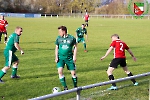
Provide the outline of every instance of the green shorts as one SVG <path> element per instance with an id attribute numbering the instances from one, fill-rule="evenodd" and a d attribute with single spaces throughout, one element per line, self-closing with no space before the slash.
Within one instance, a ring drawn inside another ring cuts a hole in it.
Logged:
<path id="1" fill-rule="evenodd" d="M 75 65 L 73 59 L 71 58 L 67 59 L 69 58 L 62 58 L 64 59 L 59 59 L 57 63 L 57 68 L 63 67 L 63 69 L 66 63 L 66 65 L 68 70 L 75 70 Z"/>
<path id="2" fill-rule="evenodd" d="M 12 52 L 11 50 L 4 50 L 5 64 L 6 68 L 8 65 L 10 67 L 12 63 L 19 60 L 17 56 L 13 53 Z"/>
<path id="3" fill-rule="evenodd" d="M 78 38 L 77 41 L 77 43 L 81 43 L 79 42 L 85 43 L 85 39 L 83 38 Z"/>

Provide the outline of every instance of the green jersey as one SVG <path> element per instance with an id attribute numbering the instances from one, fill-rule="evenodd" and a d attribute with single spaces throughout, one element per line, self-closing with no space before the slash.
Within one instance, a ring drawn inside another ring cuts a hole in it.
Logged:
<path id="1" fill-rule="evenodd" d="M 85 33 L 86 35 L 87 33 L 87 32 L 86 28 L 81 29 L 83 28 L 81 27 L 79 27 L 76 31 L 78 39 L 79 38 L 83 38 Z"/>
<path id="2" fill-rule="evenodd" d="M 61 57 L 69 57 L 73 56 L 73 52 L 72 51 L 73 47 L 76 43 L 76 39 L 71 35 L 69 34 L 65 37 L 58 36 L 56 40 L 55 44 L 58 45 L 58 56 Z"/>
<path id="3" fill-rule="evenodd" d="M 19 37 L 16 33 L 12 33 L 9 37 L 6 45 L 5 50 L 11 50 L 13 53 L 16 52 L 17 49 L 14 44 L 17 43 L 19 43 Z"/>

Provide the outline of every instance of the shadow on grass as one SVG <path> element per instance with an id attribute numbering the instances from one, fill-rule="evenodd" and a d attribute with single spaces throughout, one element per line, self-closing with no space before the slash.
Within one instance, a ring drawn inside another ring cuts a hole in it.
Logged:
<path id="1" fill-rule="evenodd" d="M 96 70 L 102 71 L 106 71 L 108 67 L 104 67 L 100 66 L 102 67 L 98 67 L 94 68 L 96 67 L 92 67 L 85 69 L 87 68 L 81 69 L 80 70 L 79 68 L 78 73 L 82 72 L 80 73 L 85 72 L 98 71 Z"/>
<path id="2" fill-rule="evenodd" d="M 102 49 L 101 47 L 97 48 L 99 47 L 95 48 L 90 48 L 88 49 L 87 47 L 89 53 L 90 52 L 94 52 L 92 51 L 96 52 L 94 51 L 104 52 L 105 55 L 105 52 L 109 49 L 107 48 Z"/>
<path id="3" fill-rule="evenodd" d="M 134 86 L 133 84 L 126 84 L 128 85 L 119 86 L 118 88 L 119 90 L 127 87 Z M 149 83 L 149 80 L 141 80 L 143 81 L 138 81 L 139 85 L 138 86 L 142 85 L 146 83 Z"/>
<path id="4" fill-rule="evenodd" d="M 52 42 L 23 42 L 22 44 L 27 44 L 26 46 L 29 47 L 27 49 L 26 48 L 24 50 L 26 50 L 26 51 L 55 50 L 55 44 L 54 43 L 55 43 L 55 41 Z M 54 46 L 51 46 L 51 43 L 54 44 Z M 45 49 L 43 46 L 47 45 Z M 38 44 L 40 44 L 40 46 Z M 34 44 L 34 45 L 33 44 Z M 28 46 L 27 45 L 28 45 Z M 33 47 L 34 46 L 34 47 Z"/>
<path id="5" fill-rule="evenodd" d="M 23 42 L 20 44 L 37 44 L 50 43 L 55 43 L 55 41 L 51 41 L 47 42 L 35 41 L 37 42 Z"/>
<path id="6" fill-rule="evenodd" d="M 30 49 L 26 49 L 26 51 L 36 51 L 40 52 L 43 51 L 41 52 L 46 51 L 53 50 L 54 51 L 56 49 L 52 48 L 36 48 L 32 49 L 28 48 Z"/>
<path id="7" fill-rule="evenodd" d="M 144 64 L 133 64 L 128 66 L 127 64 L 128 69 L 129 68 L 131 67 L 135 67 L 139 66 L 140 67 L 142 65 L 143 67 Z"/>
<path id="8" fill-rule="evenodd" d="M 58 76 L 57 72 L 56 74 L 54 73 L 48 73 L 50 74 L 44 73 L 40 73 L 42 74 L 38 74 L 27 76 L 23 76 L 22 75 L 21 80 L 26 79 L 37 79 L 49 77 L 48 78 L 55 76 Z"/>
<path id="9" fill-rule="evenodd" d="M 79 69 L 78 72 L 84 72 L 97 71 L 97 70 L 102 71 L 107 71 L 107 70 L 109 66 L 109 63 L 108 66 L 104 66 L 104 65 L 97 67 L 88 67 L 83 69 Z M 140 65 L 144 65 L 142 64 L 132 64 L 134 65 L 130 65 L 128 68 L 129 68 L 130 71 L 130 68 L 129 67 L 133 67 L 139 66 L 140 68 Z M 121 68 L 122 70 L 122 67 L 118 66 L 119 67 L 115 69 L 120 69 Z M 78 66 L 77 67 L 78 69 Z"/>

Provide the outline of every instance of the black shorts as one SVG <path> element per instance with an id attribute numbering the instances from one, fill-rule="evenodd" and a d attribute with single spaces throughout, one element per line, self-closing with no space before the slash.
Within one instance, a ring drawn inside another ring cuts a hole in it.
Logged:
<path id="1" fill-rule="evenodd" d="M 85 22 L 88 22 L 88 20 L 85 20 Z"/>
<path id="2" fill-rule="evenodd" d="M 7 32 L 0 32 L 0 34 L 6 34 L 7 36 Z"/>
<path id="3" fill-rule="evenodd" d="M 110 67 L 117 68 L 118 64 L 119 65 L 122 67 L 126 67 L 127 63 L 126 65 L 126 58 L 115 58 L 111 61 L 110 66 Z"/>

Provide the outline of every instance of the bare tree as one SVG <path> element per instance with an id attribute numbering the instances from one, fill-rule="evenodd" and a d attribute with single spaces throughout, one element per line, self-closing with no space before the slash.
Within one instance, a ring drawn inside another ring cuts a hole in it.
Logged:
<path id="1" fill-rule="evenodd" d="M 93 13 L 95 10 L 95 13 L 102 14 L 129 14 L 128 7 L 130 0 L 106 0 L 108 1 L 112 1 L 102 6 L 100 6 L 101 0 L 44 0 L 44 3 L 43 0 L 12 0 L 12 3 L 10 3 L 10 0 L 0 0 L 0 7 L 1 7 L 0 11 L 7 12 L 25 12 L 42 13 L 56 14 L 73 13 L 81 13 L 81 14 L 86 12 L 86 11 L 90 13 L 91 12 Z M 134 0 L 134 2 L 140 2 L 144 0 L 142 0 Z M 133 8 L 132 9 L 133 11 Z"/>
<path id="2" fill-rule="evenodd" d="M 106 5 L 104 5 L 100 8 L 98 8 L 94 11 L 97 11 L 94 13 L 105 14 L 129 14 L 129 8 L 128 10 L 129 0 L 126 1 L 126 2 L 122 0 L 114 0 L 114 1 Z M 133 2 L 141 2 L 141 0 L 136 0 Z M 131 5 L 132 7 L 132 11 L 134 8 L 133 7 L 133 3 Z"/>

